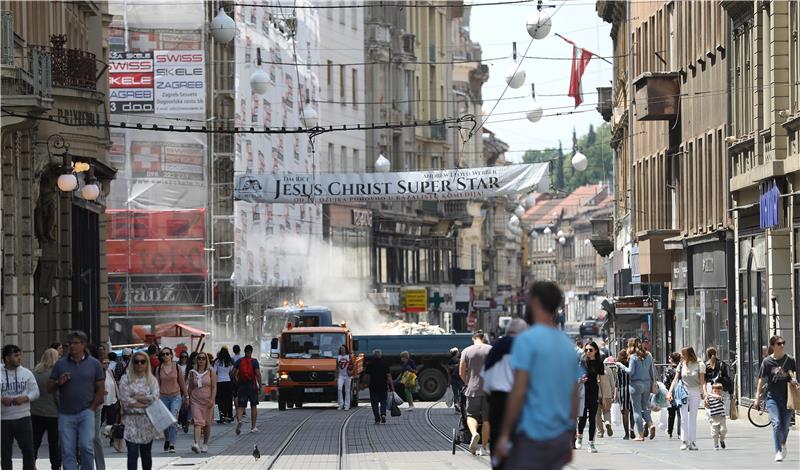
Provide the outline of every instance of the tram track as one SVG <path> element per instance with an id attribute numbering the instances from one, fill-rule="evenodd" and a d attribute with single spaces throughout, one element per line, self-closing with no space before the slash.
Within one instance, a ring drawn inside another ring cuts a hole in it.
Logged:
<path id="1" fill-rule="evenodd" d="M 431 412 L 435 406 L 442 402 L 438 401 L 426 408 L 425 417 L 428 424 L 434 431 L 453 445 L 453 452 L 455 455 L 455 448 L 458 448 L 468 454 L 473 455 L 469 450 L 469 446 L 455 442 L 455 437 L 456 429 L 452 427 L 450 435 L 444 431 L 443 431 L 434 423 L 431 417 Z"/>

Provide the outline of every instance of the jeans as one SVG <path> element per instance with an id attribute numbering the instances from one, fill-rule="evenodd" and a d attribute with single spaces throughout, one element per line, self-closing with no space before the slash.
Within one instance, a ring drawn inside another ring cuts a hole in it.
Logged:
<path id="1" fill-rule="evenodd" d="M 388 396 L 386 389 L 381 390 L 373 389 L 369 390 L 370 397 L 370 401 L 373 413 L 376 420 L 382 417 L 386 416 L 386 412 Z"/>
<path id="2" fill-rule="evenodd" d="M 105 462 L 102 441 L 101 425 L 102 411 L 102 407 L 98 407 L 94 414 L 95 414 L 95 435 L 93 440 L 95 468 L 98 470 L 105 470 Z"/>
<path id="3" fill-rule="evenodd" d="M 773 441 L 776 453 L 780 451 L 787 441 L 790 428 L 792 410 L 787 409 L 787 397 L 777 398 L 771 394 L 767 394 L 765 405 L 770 418 L 773 430 Z"/>
<path id="4" fill-rule="evenodd" d="M 642 382 L 631 382 L 629 388 L 633 411 L 636 428 L 639 435 L 643 435 L 644 431 L 644 424 L 652 421 L 650 409 L 650 384 Z"/>
<path id="5" fill-rule="evenodd" d="M 590 391 L 586 393 L 585 406 L 579 417 L 577 430 L 579 435 L 582 437 L 588 418 L 589 428 L 589 441 L 592 442 L 595 440 L 596 426 L 596 419 L 598 407 L 598 397 L 596 391 Z"/>
<path id="6" fill-rule="evenodd" d="M 35 470 L 35 464 L 32 425 L 30 416 L 13 420 L 2 420 L 1 433 L 0 458 L 2 470 L 12 470 L 13 441 L 16 440 L 22 453 L 24 470 Z"/>
<path id="7" fill-rule="evenodd" d="M 160 399 L 163 403 L 177 419 L 180 408 L 181 410 L 182 397 L 179 395 L 171 397 L 161 396 Z M 177 437 L 177 424 L 170 426 L 164 431 L 165 440 L 174 445 Z"/>
<path id="8" fill-rule="evenodd" d="M 47 417 L 32 415 L 34 455 L 38 459 L 38 451 L 42 442 L 44 433 L 47 433 L 50 463 L 53 470 L 60 469 L 61 465 L 61 456 L 59 446 L 58 421 L 58 417 Z"/>
<path id="9" fill-rule="evenodd" d="M 343 408 L 350 409 L 351 401 L 351 383 L 352 377 L 345 375 L 346 376 L 339 375 L 337 379 L 337 385 L 338 405 Z"/>
<path id="10" fill-rule="evenodd" d="M 700 389 L 696 388 L 687 388 L 688 395 L 686 404 L 682 405 L 680 409 L 681 423 L 681 437 L 682 441 L 688 444 L 695 443 L 696 439 L 697 417 L 699 407 L 701 402 L 700 395 Z"/>
<path id="11" fill-rule="evenodd" d="M 63 470 L 90 470 L 94 468 L 95 413 L 88 408 L 76 414 L 67 414 L 59 413 L 58 429 L 62 456 Z M 76 457 L 76 451 L 80 451 L 80 467 Z"/>
<path id="12" fill-rule="evenodd" d="M 127 450 L 127 470 L 137 470 L 139 456 L 141 455 L 142 466 L 142 470 L 152 470 L 152 441 L 146 444 L 137 444 L 126 440 Z"/>

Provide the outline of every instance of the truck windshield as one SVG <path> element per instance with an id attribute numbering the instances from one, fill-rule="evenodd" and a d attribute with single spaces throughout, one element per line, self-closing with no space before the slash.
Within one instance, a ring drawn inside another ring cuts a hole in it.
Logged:
<path id="1" fill-rule="evenodd" d="M 339 347 L 345 343 L 346 339 L 345 335 L 341 333 L 291 333 L 285 335 L 283 345 L 284 357 L 289 358 L 313 358 L 328 357 L 332 358 L 338 355 Z"/>

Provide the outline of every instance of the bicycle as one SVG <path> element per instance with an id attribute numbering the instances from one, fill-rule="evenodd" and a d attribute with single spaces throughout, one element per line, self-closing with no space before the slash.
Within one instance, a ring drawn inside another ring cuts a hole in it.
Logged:
<path id="1" fill-rule="evenodd" d="M 756 409 L 755 402 L 751 403 L 750 407 L 748 409 L 748 419 L 755 427 L 762 428 L 769 426 L 771 423 L 769 415 L 766 410 L 766 400 L 762 399 L 763 400 L 759 400 L 759 405 Z"/>

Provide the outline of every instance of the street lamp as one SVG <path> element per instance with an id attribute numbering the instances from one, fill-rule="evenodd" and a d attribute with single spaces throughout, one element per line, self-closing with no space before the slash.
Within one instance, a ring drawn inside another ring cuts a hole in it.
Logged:
<path id="1" fill-rule="evenodd" d="M 540 40 L 546 38 L 550 32 L 552 25 L 551 17 L 550 14 L 543 10 L 543 7 L 540 2 L 538 8 L 529 15 L 526 22 L 526 28 L 529 35 L 534 39 Z"/>
<path id="2" fill-rule="evenodd" d="M 513 46 L 512 60 L 506 69 L 505 80 L 509 88 L 516 89 L 522 86 L 524 83 L 526 76 L 524 69 L 522 69 L 521 64 L 517 64 L 517 57 L 516 42 L 514 42 L 512 48 Z"/>
<path id="3" fill-rule="evenodd" d="M 548 226 L 547 225 L 543 231 L 543 233 L 546 235 L 550 235 L 552 232 L 551 228 Z"/>
<path id="4" fill-rule="evenodd" d="M 262 95 L 267 91 L 270 81 L 268 76 L 261 68 L 262 63 L 261 54 L 261 48 L 256 48 L 256 68 L 251 76 L 250 81 L 251 90 L 257 94 Z"/>
<path id="5" fill-rule="evenodd" d="M 576 150 L 571 161 L 572 166 L 576 171 L 581 172 L 586 170 L 588 166 L 588 160 L 586 156 L 580 152 Z"/>
<path id="6" fill-rule="evenodd" d="M 228 43 L 235 37 L 235 23 L 233 19 L 225 13 L 224 9 L 220 8 L 218 15 L 212 20 L 209 26 L 210 32 L 216 41 L 220 43 Z"/>
<path id="7" fill-rule="evenodd" d="M 525 202 L 525 206 L 528 210 L 529 209 L 535 206 L 536 200 L 535 195 L 532 193 L 526 197 Z"/>
<path id="8" fill-rule="evenodd" d="M 381 153 L 380 153 L 374 164 L 374 168 L 376 172 L 386 173 L 390 171 L 391 166 L 391 162 Z"/>
<path id="9" fill-rule="evenodd" d="M 100 189 L 97 183 L 97 180 L 94 175 L 94 169 L 90 168 L 88 175 L 87 182 L 81 190 L 81 194 L 83 198 L 90 201 L 94 201 L 98 198 L 100 193 Z"/>
<path id="10" fill-rule="evenodd" d="M 531 123 L 535 123 L 542 119 L 543 113 L 543 109 L 541 105 L 536 101 L 535 96 L 535 84 L 531 83 L 531 91 L 532 101 L 529 109 L 526 113 L 526 117 Z"/>
<path id="11" fill-rule="evenodd" d="M 61 174 L 57 180 L 57 185 L 60 190 L 64 192 L 72 192 L 78 187 L 78 181 L 74 172 L 71 153 L 69 151 L 69 145 L 60 134 L 53 134 L 48 138 L 47 145 L 48 154 L 52 159 L 51 146 L 56 149 L 64 149 L 62 156 Z"/>
<path id="12" fill-rule="evenodd" d="M 558 238 L 558 240 L 559 244 L 564 245 L 565 245 L 566 241 L 566 238 L 563 236 L 562 236 Z"/>
<path id="13" fill-rule="evenodd" d="M 559 238 L 564 236 L 564 234 L 563 230 L 559 230 L 556 235 L 556 237 L 560 237 Z"/>
<path id="14" fill-rule="evenodd" d="M 302 119 L 303 123 L 306 128 L 312 128 L 318 126 L 318 114 L 316 110 L 312 105 L 310 101 L 308 90 L 306 90 L 306 97 L 305 104 L 302 111 Z"/>
<path id="15" fill-rule="evenodd" d="M 514 210 L 513 212 L 516 217 L 519 218 L 523 218 L 521 217 L 525 214 L 525 210 L 521 205 L 517 205 Z"/>

